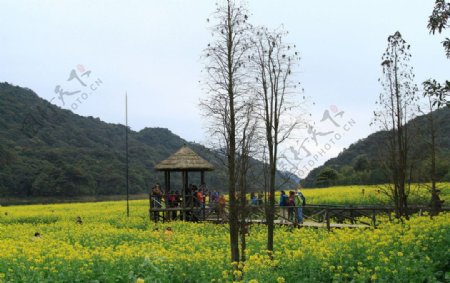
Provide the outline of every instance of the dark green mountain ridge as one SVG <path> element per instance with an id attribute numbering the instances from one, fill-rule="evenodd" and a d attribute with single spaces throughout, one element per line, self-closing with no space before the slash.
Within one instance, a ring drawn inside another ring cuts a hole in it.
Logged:
<path id="1" fill-rule="evenodd" d="M 32 90 L 5 83 L 0 84 L 0 196 L 77 196 L 82 195 L 125 194 L 125 125 L 109 124 L 92 117 L 83 117 L 56 106 L 37 96 Z M 131 194 L 145 193 L 157 182 L 162 182 L 164 174 L 154 171 L 154 165 L 172 154 L 185 143 L 200 155 L 212 163 L 218 169 L 206 175 L 206 182 L 214 189 L 225 190 L 226 186 L 225 172 L 220 160 L 215 152 L 195 143 L 190 143 L 164 128 L 146 128 L 137 132 L 129 131 L 130 189 Z M 173 180 L 174 187 L 180 183 L 175 173 Z M 198 181 L 199 177 L 194 174 L 191 178 L 193 183 Z"/>
<path id="2" fill-rule="evenodd" d="M 126 167 L 125 152 L 125 125 L 110 124 L 93 117 L 83 117 L 54 105 L 41 98 L 31 90 L 6 83 L 0 83 L 0 197 L 34 197 L 39 196 L 50 197 L 110 195 L 118 195 L 125 194 L 125 171 Z M 156 183 L 163 183 L 164 177 L 162 173 L 154 170 L 155 165 L 169 156 L 186 144 L 216 168 L 213 172 L 207 172 L 205 181 L 210 190 L 226 191 L 228 187 L 223 155 L 218 151 L 207 148 L 200 144 L 188 142 L 165 128 L 145 128 L 139 131 L 129 131 L 129 158 L 130 194 L 148 193 L 150 188 Z M 248 191 L 263 191 L 263 164 L 252 158 L 248 184 Z M 291 176 L 286 173 L 278 172 L 279 183 L 285 188 L 295 186 L 298 179 Z M 181 190 L 181 173 L 172 173 L 172 189 Z M 194 172 L 189 174 L 190 181 L 194 184 L 200 184 L 200 174 Z"/>
<path id="3" fill-rule="evenodd" d="M 304 187 L 317 187 L 330 185 L 377 184 L 389 182 L 382 169 L 384 147 L 386 147 L 386 137 L 389 132 L 383 131 L 378 131 L 354 143 L 344 150 L 336 157 L 330 159 L 320 166 L 312 170 L 302 182 Z M 430 134 L 429 113 L 415 118 L 408 122 L 408 126 L 411 132 L 410 139 L 412 140 L 410 149 L 411 155 L 414 160 L 413 174 L 415 177 L 414 181 L 427 181 L 430 163 L 430 153 L 429 136 Z M 432 112 L 436 127 L 437 163 L 438 180 L 442 181 L 450 181 L 450 108 L 443 108 Z M 336 179 L 331 182 L 322 182 L 321 173 L 327 175 L 326 171 L 331 170 L 338 174 Z"/>

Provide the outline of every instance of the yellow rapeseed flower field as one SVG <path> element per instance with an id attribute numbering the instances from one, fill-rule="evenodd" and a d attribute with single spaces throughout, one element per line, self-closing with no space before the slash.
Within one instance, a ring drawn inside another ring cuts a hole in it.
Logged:
<path id="1" fill-rule="evenodd" d="M 392 203 L 389 198 L 383 191 L 386 187 L 382 185 L 353 185 L 351 186 L 336 186 L 324 189 L 303 189 L 302 191 L 307 199 L 307 203 L 312 204 L 348 204 L 371 205 L 383 205 Z M 429 190 L 429 186 L 426 185 L 412 184 L 409 190 L 409 202 L 413 204 L 424 205 L 428 205 L 431 197 Z M 450 183 L 439 183 L 437 187 L 441 190 L 441 197 L 446 203 L 450 203 Z"/>
<path id="2" fill-rule="evenodd" d="M 233 264 L 229 262 L 228 226 L 205 223 L 151 223 L 148 218 L 148 201 L 131 201 L 131 217 L 126 218 L 124 201 L 110 202 L 0 207 L 0 282 L 231 282 L 235 280 L 244 282 L 443 282 L 449 278 L 450 230 L 449 213 L 431 219 L 427 217 L 413 217 L 408 221 L 386 222 L 376 229 L 338 229 L 331 232 L 321 229 L 278 227 L 275 234 L 275 250 L 272 261 L 266 249 L 266 226 L 252 226 L 247 241 L 247 259 L 245 263 Z M 334 195 L 337 199 L 340 192 L 328 188 L 328 194 L 320 195 L 322 191 L 305 189 L 304 193 L 308 200 L 324 198 Z M 352 194 L 361 188 L 343 188 Z M 169 225 L 172 229 L 171 234 L 164 232 Z M 82 224 L 77 223 L 77 216 L 82 220 Z M 368 188 L 365 194 L 373 193 Z"/>

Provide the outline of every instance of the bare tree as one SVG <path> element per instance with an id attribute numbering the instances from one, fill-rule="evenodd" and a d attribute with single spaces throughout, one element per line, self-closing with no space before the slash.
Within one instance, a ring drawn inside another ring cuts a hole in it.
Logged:
<path id="1" fill-rule="evenodd" d="M 247 199 L 248 187 L 248 172 L 250 168 L 250 163 L 252 156 L 254 156 L 256 151 L 258 142 L 257 139 L 257 121 L 254 112 L 254 102 L 249 100 L 244 107 L 243 116 L 238 119 L 238 123 L 239 151 L 237 155 L 238 162 L 237 163 L 239 199 L 239 203 L 238 208 L 239 212 L 240 232 L 240 244 L 241 248 L 240 253 L 241 261 L 246 261 L 246 237 L 249 233 L 249 227 L 246 221 L 249 211 Z"/>
<path id="2" fill-rule="evenodd" d="M 247 115 L 247 99 L 248 87 L 245 63 L 250 46 L 248 36 L 251 27 L 247 22 L 247 12 L 244 7 L 236 5 L 234 1 L 228 0 L 223 5 L 217 4 L 217 8 L 213 16 L 214 24 L 212 28 L 213 41 L 205 49 L 207 79 L 205 85 L 209 95 L 201 104 L 205 114 L 211 122 L 210 128 L 212 136 L 216 138 L 218 148 L 223 149 L 225 155 L 228 176 L 229 210 L 230 241 L 231 251 L 231 261 L 236 262 L 240 261 L 239 250 L 239 202 L 237 198 L 236 190 L 239 180 L 239 160 L 237 156 L 243 152 L 238 150 L 245 142 L 240 143 L 239 139 L 240 127 L 245 124 L 241 119 Z"/>
<path id="3" fill-rule="evenodd" d="M 428 122 L 428 126 L 425 130 L 429 136 L 426 140 L 426 144 L 428 145 L 430 152 L 429 151 L 430 159 L 429 178 L 431 182 L 431 189 L 432 195 L 436 190 L 437 177 L 436 172 L 436 156 L 438 148 L 437 147 L 437 132 L 438 126 L 435 120 L 434 114 L 433 112 L 439 108 L 433 101 L 431 97 L 428 97 L 428 109 L 428 113 L 426 113 L 421 111 L 422 114 L 426 115 Z"/>
<path id="4" fill-rule="evenodd" d="M 439 104 L 436 104 L 434 100 L 431 96 L 427 96 L 428 100 L 424 112 L 420 106 L 419 111 L 422 115 L 426 115 L 427 121 L 427 127 L 423 128 L 424 135 L 423 139 L 426 145 L 425 150 L 422 154 L 430 158 L 429 162 L 425 162 L 427 169 L 425 174 L 427 183 L 431 181 L 431 185 L 424 185 L 428 188 L 431 195 L 431 204 L 430 202 L 431 210 L 431 216 L 438 214 L 439 210 L 438 205 L 440 202 L 436 204 L 436 200 L 439 200 L 438 193 L 437 183 L 438 179 L 437 168 L 438 155 L 439 151 L 438 144 L 438 133 L 439 123 L 437 123 L 434 111 L 440 108 Z"/>
<path id="5" fill-rule="evenodd" d="M 382 57 L 383 78 L 379 79 L 383 88 L 383 92 L 379 95 L 378 104 L 380 109 L 374 112 L 374 121 L 380 125 L 380 128 L 388 132 L 388 138 L 386 159 L 387 165 L 385 168 L 392 184 L 387 185 L 384 189 L 393 200 L 397 217 L 408 216 L 407 205 L 407 200 L 409 191 L 406 182 L 410 171 L 409 164 L 409 148 L 411 143 L 407 123 L 414 115 L 417 108 L 417 87 L 414 83 L 414 75 L 412 72 L 412 67 L 408 65 L 411 55 L 409 51 L 410 47 L 402 37 L 398 30 L 395 34 L 388 37 L 388 46 Z"/>
<path id="6" fill-rule="evenodd" d="M 295 95 L 298 91 L 298 84 L 294 80 L 294 72 L 299 60 L 299 54 L 295 49 L 296 45 L 289 45 L 284 42 L 287 32 L 282 29 L 271 31 L 264 27 L 255 29 L 253 40 L 253 53 L 250 57 L 254 65 L 256 101 L 258 108 L 259 119 L 261 122 L 265 137 L 269 168 L 269 180 L 268 184 L 269 198 L 269 204 L 266 208 L 266 215 L 268 227 L 267 248 L 269 251 L 273 251 L 273 242 L 275 207 L 275 193 L 278 153 L 279 145 L 287 140 L 294 128 L 298 125 L 299 121 L 295 119 L 290 119 L 292 111 L 296 108 L 296 104 L 294 100 Z"/>

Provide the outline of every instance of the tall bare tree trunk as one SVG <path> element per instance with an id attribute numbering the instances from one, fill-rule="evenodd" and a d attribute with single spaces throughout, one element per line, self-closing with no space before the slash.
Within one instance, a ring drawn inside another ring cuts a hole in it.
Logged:
<path id="1" fill-rule="evenodd" d="M 274 245 L 275 197 L 276 186 L 278 150 L 279 145 L 287 139 L 293 130 L 298 124 L 299 120 L 286 122 L 282 120 L 289 114 L 295 114 L 291 110 L 299 106 L 291 100 L 297 92 L 296 88 L 298 84 L 293 79 L 293 71 L 299 59 L 298 53 L 295 49 L 295 45 L 292 46 L 284 43 L 284 37 L 288 34 L 283 30 L 277 30 L 270 32 L 265 27 L 257 29 L 253 42 L 254 50 L 253 60 L 256 79 L 256 97 L 258 102 L 260 119 L 264 128 L 264 136 L 267 148 L 269 173 L 268 178 L 269 203 L 266 206 L 266 219 L 268 227 L 267 242 L 267 251 L 273 251 Z"/>
<path id="2" fill-rule="evenodd" d="M 228 32 L 227 47 L 228 75 L 229 73 L 228 86 L 228 93 L 230 126 L 228 131 L 229 142 L 228 163 L 229 185 L 229 197 L 230 209 L 229 216 L 230 234 L 231 256 L 231 260 L 238 262 L 239 260 L 239 238 L 238 213 L 236 197 L 236 172 L 235 168 L 236 148 L 236 122 L 234 98 L 235 95 L 233 82 L 234 64 L 232 56 L 234 44 L 233 43 L 233 29 L 231 15 L 231 5 L 230 0 L 228 0 L 227 5 L 228 12 L 227 17 Z"/>
<path id="3" fill-rule="evenodd" d="M 234 0 L 228 0 L 222 5 L 218 5 L 214 15 L 216 23 L 212 28 L 214 39 L 205 50 L 205 55 L 207 62 L 205 70 L 208 78 L 205 84 L 210 96 L 201 103 L 207 117 L 213 122 L 210 128 L 212 135 L 217 138 L 218 148 L 222 150 L 226 158 L 226 164 L 228 176 L 229 211 L 229 228 L 231 262 L 240 262 L 239 237 L 240 226 L 239 219 L 239 196 L 237 196 L 237 187 L 239 183 L 239 162 L 236 158 L 239 154 L 240 140 L 240 120 L 245 113 L 242 113 L 247 91 L 244 66 L 243 62 L 248 50 L 248 38 L 247 34 L 250 27 L 247 23 L 246 8 L 235 5 Z"/>
<path id="4" fill-rule="evenodd" d="M 411 57 L 409 50 L 410 47 L 402 37 L 400 33 L 396 32 L 395 34 L 388 37 L 388 46 L 382 57 L 382 64 L 384 80 L 380 80 L 385 92 L 380 94 L 378 104 L 382 107 L 381 111 L 375 112 L 375 121 L 379 122 L 383 130 L 389 131 L 388 153 L 386 157 L 389 161 L 388 171 L 392 184 L 387 188 L 395 206 L 395 214 L 397 218 L 404 217 L 408 218 L 408 200 L 409 188 L 407 191 L 407 178 L 411 179 L 412 170 L 408 170 L 408 165 L 411 161 L 409 150 L 408 129 L 407 123 L 409 119 L 414 117 L 414 113 L 417 111 L 416 102 L 418 98 L 416 93 L 418 89 L 413 80 L 412 68 L 407 64 Z"/>

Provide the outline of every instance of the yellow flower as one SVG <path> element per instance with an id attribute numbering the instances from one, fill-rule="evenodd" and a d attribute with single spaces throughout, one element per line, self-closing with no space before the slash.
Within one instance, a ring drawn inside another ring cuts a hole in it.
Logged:
<path id="1" fill-rule="evenodd" d="M 242 276 L 242 272 L 239 270 L 235 270 L 233 273 L 234 276 L 238 278 L 240 278 Z"/>
<path id="2" fill-rule="evenodd" d="M 285 281 L 284 277 L 278 277 L 277 279 L 277 283 L 285 283 Z"/>
<path id="3" fill-rule="evenodd" d="M 144 283 L 144 279 L 140 278 L 139 277 L 136 281 L 136 283 Z"/>

